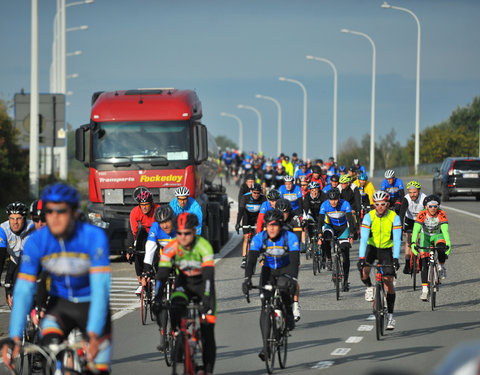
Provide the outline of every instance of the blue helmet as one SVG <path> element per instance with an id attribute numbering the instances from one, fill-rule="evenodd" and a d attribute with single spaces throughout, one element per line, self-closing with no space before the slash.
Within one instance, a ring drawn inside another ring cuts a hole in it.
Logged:
<path id="1" fill-rule="evenodd" d="M 342 165 L 341 166 L 340 165 L 338 169 L 339 171 L 340 172 L 345 172 L 346 171 L 346 167 Z"/>
<path id="2" fill-rule="evenodd" d="M 59 203 L 64 202 L 72 206 L 78 206 L 79 202 L 79 197 L 78 193 L 76 189 L 66 184 L 62 183 L 57 183 L 48 186 L 44 189 L 42 193 L 41 198 L 44 204 L 48 202 L 52 202 Z"/>
<path id="3" fill-rule="evenodd" d="M 358 178 L 360 180 L 364 181 L 368 180 L 368 175 L 365 173 L 363 173 L 359 175 Z"/>
<path id="4" fill-rule="evenodd" d="M 313 189 L 317 188 L 320 189 L 320 187 L 321 187 L 319 183 L 315 181 L 313 181 L 309 183 L 308 187 L 309 189 Z"/>

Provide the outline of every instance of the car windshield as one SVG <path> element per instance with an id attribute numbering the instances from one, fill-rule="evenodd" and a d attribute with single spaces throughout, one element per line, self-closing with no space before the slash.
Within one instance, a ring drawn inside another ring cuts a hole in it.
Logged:
<path id="1" fill-rule="evenodd" d="M 480 169 L 480 160 L 456 160 L 453 168 L 457 170 L 461 170 L 468 171 L 470 170 L 475 171 L 479 171 Z"/>
<path id="2" fill-rule="evenodd" d="M 127 158 L 132 161 L 139 162 L 147 160 L 166 159 L 169 161 L 182 160 L 188 160 L 189 156 L 189 146 L 190 142 L 189 125 L 189 121 L 144 121 L 140 122 L 108 122 L 98 123 L 99 129 L 93 133 L 93 159 L 97 162 L 116 163 L 119 158 L 123 159 Z"/>

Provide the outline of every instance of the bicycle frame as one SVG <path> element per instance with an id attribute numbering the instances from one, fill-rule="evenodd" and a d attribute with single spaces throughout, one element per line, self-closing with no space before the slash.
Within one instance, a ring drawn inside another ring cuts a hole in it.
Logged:
<path id="1" fill-rule="evenodd" d="M 340 287 L 342 283 L 344 275 L 343 274 L 343 256 L 339 250 L 340 246 L 338 239 L 335 235 L 332 235 L 332 238 L 327 240 L 331 243 L 332 261 L 332 280 L 334 284 L 336 293 L 336 299 L 339 300 L 340 298 Z"/>
<path id="2" fill-rule="evenodd" d="M 177 340 L 176 351 L 183 343 L 184 357 L 184 373 L 190 375 L 195 375 L 202 366 L 200 366 L 195 358 L 197 355 L 202 358 L 201 354 L 203 351 L 201 340 L 200 327 L 200 313 L 201 305 L 197 304 L 191 302 L 187 307 L 187 317 L 182 318 L 181 322 L 180 331 L 182 336 L 182 340 Z"/>
<path id="3" fill-rule="evenodd" d="M 383 272 L 383 267 L 386 265 L 378 264 L 376 266 L 376 278 L 375 291 L 373 305 L 373 314 L 375 315 L 376 327 L 376 337 L 378 341 L 384 335 L 385 325 L 385 318 L 388 313 L 387 303 L 386 296 L 384 275 Z"/>
<path id="4" fill-rule="evenodd" d="M 436 293 L 438 292 L 439 288 L 438 264 L 438 250 L 444 250 L 444 248 L 438 247 L 433 245 L 426 247 L 417 246 L 417 249 L 424 250 L 428 250 L 430 254 L 429 258 L 428 273 L 428 293 L 432 311 L 436 308 Z"/>

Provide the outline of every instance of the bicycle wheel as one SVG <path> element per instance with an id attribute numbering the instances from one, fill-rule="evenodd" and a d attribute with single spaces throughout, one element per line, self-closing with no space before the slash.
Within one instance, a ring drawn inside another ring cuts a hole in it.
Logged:
<path id="1" fill-rule="evenodd" d="M 142 286 L 141 292 L 140 295 L 140 309 L 142 325 L 146 325 L 147 310 L 146 291 L 144 287 Z"/>
<path id="2" fill-rule="evenodd" d="M 383 333 L 384 318 L 383 313 L 384 312 L 383 299 L 381 293 L 381 289 L 380 285 L 376 285 L 375 289 L 374 310 L 375 320 L 376 332 L 376 336 L 377 340 L 380 340 Z"/>
<path id="3" fill-rule="evenodd" d="M 286 321 L 285 319 L 286 315 L 285 315 L 284 316 L 284 328 L 282 333 L 277 347 L 279 363 L 280 366 L 283 370 L 286 366 L 286 364 L 288 345 L 288 337 L 289 335 L 288 330 L 286 327 Z"/>
<path id="4" fill-rule="evenodd" d="M 310 238 L 307 233 L 307 235 L 305 237 L 305 255 L 307 261 L 310 257 L 310 252 L 311 242 Z"/>
<path id="5" fill-rule="evenodd" d="M 170 367 L 172 363 L 172 354 L 174 347 L 174 338 L 171 323 L 169 310 L 165 309 L 161 312 L 160 320 L 162 325 L 161 334 L 163 336 L 164 348 L 163 353 L 164 351 L 164 358 L 167 366 Z"/>
<path id="6" fill-rule="evenodd" d="M 432 312 L 435 308 L 436 304 L 436 269 L 435 271 L 436 265 L 434 264 L 429 266 L 429 292 L 430 296 L 431 308 Z"/>
<path id="7" fill-rule="evenodd" d="M 153 299 L 153 291 L 152 282 L 149 283 L 148 300 L 148 305 L 150 313 L 150 317 L 151 321 L 155 321 L 156 319 L 152 309 Z"/>
<path id="8" fill-rule="evenodd" d="M 338 254 L 335 254 L 335 258 L 333 270 L 334 270 L 333 275 L 334 273 L 334 281 L 336 293 L 336 299 L 339 300 L 340 296 L 340 277 L 341 279 L 340 272 L 341 274 L 340 265 L 340 260 Z"/>
<path id="9" fill-rule="evenodd" d="M 417 258 L 416 256 L 412 254 L 411 257 L 411 264 L 412 262 L 411 268 L 413 283 L 413 291 L 417 290 L 416 289 L 416 285 L 417 267 Z"/>
<path id="10" fill-rule="evenodd" d="M 268 308 L 268 321 L 269 327 L 267 336 L 264 342 L 265 362 L 267 371 L 269 374 L 273 374 L 275 356 L 276 354 L 276 321 L 274 309 L 270 305 Z"/>
<path id="11" fill-rule="evenodd" d="M 318 271 L 319 266 L 317 265 L 319 264 L 318 253 L 317 255 L 314 251 L 312 257 L 312 264 L 313 272 L 314 276 L 316 276 Z"/>

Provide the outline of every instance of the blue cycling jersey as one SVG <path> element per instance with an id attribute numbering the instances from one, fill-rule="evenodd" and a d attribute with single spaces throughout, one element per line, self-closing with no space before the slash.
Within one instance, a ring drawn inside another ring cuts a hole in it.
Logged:
<path id="1" fill-rule="evenodd" d="M 292 210 L 295 210 L 299 208 L 299 200 L 303 199 L 303 195 L 300 186 L 294 184 L 292 188 L 292 190 L 287 190 L 286 186 L 282 185 L 279 189 L 280 194 L 282 198 L 289 200 L 291 202 Z"/>
<path id="2" fill-rule="evenodd" d="M 287 231 L 282 231 L 277 241 L 273 241 L 268 238 L 266 231 L 262 231 L 252 238 L 249 252 L 250 251 L 260 251 L 264 252 L 265 256 L 263 267 L 266 267 L 274 269 L 282 268 L 290 264 L 289 252 L 294 251 L 299 251 L 299 244 L 297 236 L 293 232 Z M 265 240 L 265 249 L 263 248 Z"/>
<path id="3" fill-rule="evenodd" d="M 330 183 L 326 185 L 322 190 L 325 194 L 326 193 L 333 188 L 331 184 L 332 183 Z"/>
<path id="4" fill-rule="evenodd" d="M 177 198 L 173 199 L 170 203 L 170 205 L 174 212 L 176 216 L 184 212 L 187 212 L 196 214 L 198 218 L 199 224 L 196 229 L 197 231 L 197 235 L 201 235 L 203 218 L 202 210 L 200 205 L 194 198 L 188 197 L 187 203 L 183 209 L 179 204 Z"/>
<path id="5" fill-rule="evenodd" d="M 395 178 L 393 185 L 392 185 L 388 183 L 387 179 L 383 180 L 382 184 L 380 189 L 389 193 L 391 199 L 394 198 L 399 198 L 399 190 L 405 189 L 404 188 L 403 183 L 401 179 L 397 178 Z"/>
<path id="6" fill-rule="evenodd" d="M 307 169 L 304 173 L 301 168 L 296 171 L 294 176 L 295 180 L 296 180 L 302 176 L 306 176 L 312 173 L 310 169 Z"/>
<path id="7" fill-rule="evenodd" d="M 272 209 L 272 207 L 269 201 L 268 200 L 264 202 L 263 202 L 260 208 L 260 209 L 259 213 L 264 214 L 268 211 Z"/>
<path id="8" fill-rule="evenodd" d="M 90 302 L 87 331 L 96 333 L 99 337 L 105 325 L 108 312 L 111 275 L 108 240 L 103 230 L 90 224 L 82 222 L 76 222 L 72 236 L 66 240 L 58 239 L 52 235 L 47 226 L 34 232 L 24 247 L 20 265 L 20 269 L 14 291 L 13 297 L 14 301 L 10 325 L 10 337 L 21 337 L 32 302 L 36 287 L 36 278 L 39 271 L 42 267 L 47 271 L 50 277 L 49 296 L 62 298 L 74 303 Z"/>
<path id="9" fill-rule="evenodd" d="M 152 241 L 158 243 L 158 245 L 162 247 L 163 248 L 167 245 L 176 237 L 176 232 L 174 228 L 170 234 L 168 234 L 161 228 L 159 223 L 155 221 L 152 225 L 149 232 L 148 237 L 148 241 Z"/>
<path id="10" fill-rule="evenodd" d="M 222 156 L 223 161 L 224 159 L 225 164 L 230 165 L 236 158 L 236 154 L 232 153 L 228 154 L 228 152 L 225 152 Z"/>
<path id="11" fill-rule="evenodd" d="M 245 159 L 242 163 L 242 166 L 244 170 L 248 171 L 252 169 L 252 166 L 251 159 L 249 160 Z"/>
<path id="12" fill-rule="evenodd" d="M 319 215 L 325 215 L 326 219 L 325 222 L 335 227 L 339 227 L 347 224 L 347 219 L 346 214 L 351 212 L 351 207 L 349 203 L 343 199 L 339 199 L 338 203 L 337 203 L 336 207 L 332 207 L 329 200 L 324 201 L 320 208 Z"/>

